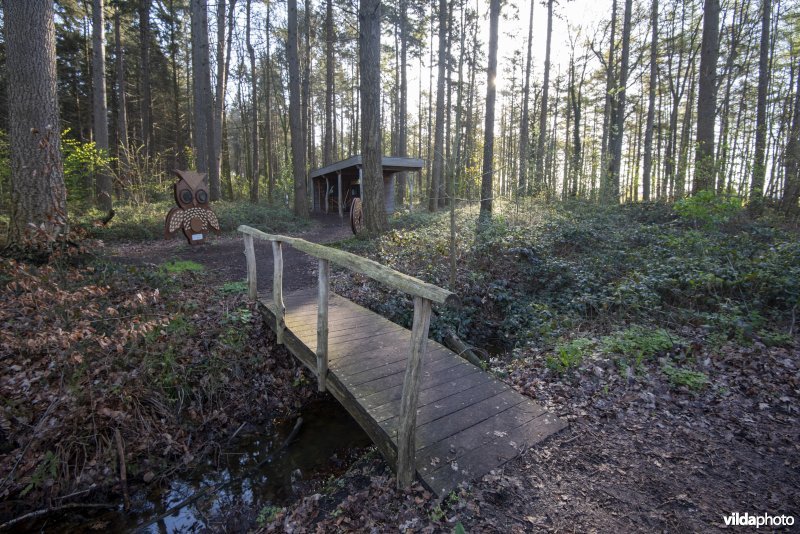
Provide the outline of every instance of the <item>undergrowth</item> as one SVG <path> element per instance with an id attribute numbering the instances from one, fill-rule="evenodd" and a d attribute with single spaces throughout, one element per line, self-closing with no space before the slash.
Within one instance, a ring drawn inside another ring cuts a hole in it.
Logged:
<path id="1" fill-rule="evenodd" d="M 430 328 L 437 337 L 450 328 L 477 346 L 506 350 L 532 343 L 551 346 L 584 324 L 608 333 L 632 323 L 651 330 L 653 347 L 634 347 L 634 353 L 666 348 L 675 339 L 664 331 L 686 326 L 704 329 L 709 342 L 768 340 L 772 343 L 792 343 L 788 333 L 800 302 L 800 241 L 797 234 L 769 218 L 748 221 L 733 201 L 719 207 L 699 200 L 672 206 L 654 203 L 604 207 L 578 202 L 549 205 L 533 202 L 522 209 L 511 203 L 501 206 L 484 232 L 475 234 L 476 210 L 460 207 L 457 213 L 457 275 L 454 290 L 462 299 L 460 309 L 437 309 Z M 393 229 L 377 239 L 347 241 L 343 247 L 443 287 L 449 287 L 449 214 L 412 213 L 395 217 Z M 409 325 L 413 309 L 407 296 L 372 286 L 360 278 L 356 297 L 396 321 Z M 570 367 L 570 357 L 562 352 L 556 365 Z M 617 343 L 633 342 L 623 336 Z"/>
<path id="2" fill-rule="evenodd" d="M 214 444 L 226 440 L 245 424 L 269 425 L 273 417 L 290 414 L 297 402 L 313 393 L 296 362 L 271 344 L 262 324 L 236 284 L 214 287 L 206 273 L 188 262 L 160 267 L 125 266 L 86 258 L 35 265 L 9 260 L 0 261 L 0 281 L 5 289 L 0 295 L 0 359 L 3 363 L 0 381 L 0 498 L 18 503 L 22 509 L 60 501 L 68 495 L 85 495 L 103 491 L 120 495 L 118 450 L 124 450 L 128 484 L 155 483 L 177 471 L 208 460 L 215 450 Z"/>
<path id="3" fill-rule="evenodd" d="M 175 204 L 172 198 L 166 200 L 140 204 L 119 204 L 114 207 L 115 215 L 107 226 L 98 225 L 97 221 L 101 220 L 106 214 L 94 209 L 71 215 L 75 224 L 86 228 L 93 237 L 108 240 L 137 240 L 158 239 L 163 237 L 165 216 Z M 270 206 L 242 201 L 233 202 L 227 201 L 215 201 L 210 206 L 217 216 L 223 233 L 234 232 L 239 225 L 246 224 L 266 232 L 278 233 L 297 230 L 306 226 L 308 222 L 295 216 L 291 211 L 282 206 Z"/>

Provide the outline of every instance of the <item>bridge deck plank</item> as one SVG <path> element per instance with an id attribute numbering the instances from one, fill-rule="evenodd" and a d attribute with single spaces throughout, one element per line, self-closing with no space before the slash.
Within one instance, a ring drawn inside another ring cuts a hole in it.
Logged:
<path id="1" fill-rule="evenodd" d="M 429 339 L 428 349 L 422 369 L 417 419 L 417 474 L 426 486 L 441 497 L 462 482 L 480 477 L 566 426 L 564 422 L 482 370 L 466 362 L 444 346 Z M 406 362 L 410 349 L 410 331 L 332 292 L 329 303 L 329 369 L 327 377 L 328 389 L 361 425 L 393 467 L 396 460 L 396 438 L 400 401 Z M 307 289 L 284 294 L 286 328 L 284 338 L 287 348 L 313 372 L 316 366 L 317 289 Z M 275 311 L 270 297 L 260 300 L 260 311 L 269 325 L 275 329 Z"/>

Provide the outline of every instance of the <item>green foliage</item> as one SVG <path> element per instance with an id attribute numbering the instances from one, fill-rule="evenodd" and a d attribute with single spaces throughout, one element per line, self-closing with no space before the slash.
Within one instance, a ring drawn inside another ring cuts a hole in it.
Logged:
<path id="1" fill-rule="evenodd" d="M 267 505 L 262 507 L 257 517 L 256 521 L 259 526 L 263 528 L 264 526 L 274 520 L 277 516 L 283 509 L 277 506 L 271 505 Z"/>
<path id="2" fill-rule="evenodd" d="M 569 370 L 577 368 L 582 362 L 587 353 L 593 348 L 595 344 L 593 340 L 585 338 L 579 338 L 568 342 L 557 344 L 555 348 L 555 354 L 546 358 L 547 367 L 559 373 L 563 373 Z"/>
<path id="3" fill-rule="evenodd" d="M 466 534 L 466 530 L 461 522 L 460 522 L 456 524 L 456 525 L 453 532 L 455 534 Z"/>
<path id="4" fill-rule="evenodd" d="M 60 463 L 59 457 L 55 455 L 52 451 L 48 450 L 45 454 L 42 460 L 37 466 L 32 476 L 30 481 L 24 489 L 19 493 L 23 497 L 33 489 L 42 487 L 47 480 L 52 480 L 56 479 Z"/>
<path id="5" fill-rule="evenodd" d="M 704 388 L 709 382 L 708 378 L 704 373 L 682 368 L 677 368 L 666 364 L 662 369 L 669 379 L 671 385 L 676 388 L 684 387 L 692 391 L 698 391 Z"/>
<path id="6" fill-rule="evenodd" d="M 430 520 L 434 522 L 438 522 L 444 519 L 446 515 L 445 511 L 440 504 L 432 508 L 429 514 Z"/>
<path id="7" fill-rule="evenodd" d="M 744 322 L 758 333 L 757 319 L 783 324 L 800 303 L 800 240 L 795 233 L 763 219 L 744 224 L 698 225 L 672 224 L 681 218 L 671 206 L 652 202 L 602 208 L 582 201 L 551 205 L 530 201 L 529 205 L 501 204 L 502 216 L 491 220 L 479 240 L 475 233 L 476 209 L 460 208 L 457 212 L 458 276 L 454 290 L 461 298 L 462 306 L 457 310 L 444 309 L 432 318 L 431 333 L 438 338 L 447 330 L 456 330 L 473 345 L 507 350 L 528 343 L 551 343 L 570 332 L 575 325 L 597 320 L 606 328 L 612 323 L 709 325 L 709 335 L 727 339 L 739 336 L 734 325 Z M 395 217 L 393 230 L 374 240 L 341 242 L 341 246 L 443 287 L 449 287 L 449 223 L 447 214 L 416 212 Z M 398 322 L 410 325 L 411 305 L 406 296 L 391 292 L 376 292 L 368 305 Z M 736 201 L 722 201 L 714 214 L 735 214 Z M 700 212 L 701 200 L 686 200 L 684 204 Z"/>
<path id="8" fill-rule="evenodd" d="M 708 226 L 726 223 L 742 211 L 742 198 L 731 196 L 718 196 L 712 191 L 701 191 L 692 196 L 675 202 L 674 207 L 675 212 L 683 219 L 694 223 Z"/>
<path id="9" fill-rule="evenodd" d="M 161 200 L 139 204 L 132 202 L 114 204 L 116 215 L 106 227 L 95 227 L 92 223 L 106 215 L 96 210 L 90 209 L 80 213 L 75 217 L 77 224 L 86 228 L 93 237 L 110 240 L 141 240 L 162 238 L 164 233 L 164 223 L 166 215 L 175 204 L 170 196 Z M 294 216 L 292 212 L 281 206 L 274 207 L 246 202 L 217 201 L 212 203 L 211 207 L 217 215 L 223 232 L 234 232 L 239 225 L 246 224 L 267 232 L 277 233 L 300 230 L 308 225 L 308 221 Z"/>
<path id="10" fill-rule="evenodd" d="M 624 330 L 618 331 L 602 338 L 601 343 L 601 348 L 604 353 L 618 355 L 618 363 L 623 367 L 631 367 L 638 368 L 643 361 L 651 359 L 659 354 L 672 349 L 678 339 L 674 337 L 664 329 L 652 329 L 636 325 Z"/>
<path id="11" fill-rule="evenodd" d="M 171 274 L 178 274 L 186 272 L 198 272 L 203 270 L 205 268 L 200 264 L 190 260 L 172 260 L 163 264 L 162 267 L 165 271 Z"/>
<path id="12" fill-rule="evenodd" d="M 676 339 L 663 329 L 653 329 L 636 325 L 604 337 L 601 344 L 603 351 L 607 353 L 630 354 L 641 354 L 642 358 L 648 359 L 673 347 Z"/>
<path id="13" fill-rule="evenodd" d="M 61 142 L 65 184 L 67 191 L 67 199 L 72 207 L 76 201 L 86 204 L 91 203 L 96 173 L 105 168 L 109 170 L 113 159 L 108 155 L 107 151 L 98 149 L 93 141 L 83 143 L 76 139 L 71 138 L 68 129 L 62 132 Z"/>
<path id="14" fill-rule="evenodd" d="M 233 282 L 226 282 L 220 287 L 219 291 L 223 294 L 234 294 L 243 293 L 247 292 L 249 286 L 247 281 L 237 281 Z"/>

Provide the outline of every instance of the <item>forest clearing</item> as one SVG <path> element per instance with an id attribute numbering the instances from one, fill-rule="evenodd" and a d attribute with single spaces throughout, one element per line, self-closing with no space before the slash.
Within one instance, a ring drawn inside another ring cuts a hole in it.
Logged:
<path id="1" fill-rule="evenodd" d="M 790 530 L 800 507 L 800 326 L 800 4 L 786 0 L 418 1 L 383 2 L 215 0 L 2 0 L 0 15 L 0 531 L 259 532 L 703 532 L 755 526 Z"/>

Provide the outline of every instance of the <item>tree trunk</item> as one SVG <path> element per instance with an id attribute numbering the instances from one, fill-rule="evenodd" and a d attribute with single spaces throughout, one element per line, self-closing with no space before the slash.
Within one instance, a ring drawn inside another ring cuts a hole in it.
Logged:
<path id="1" fill-rule="evenodd" d="M 408 37 L 406 4 L 408 0 L 400 0 L 400 66 L 399 64 L 400 74 L 399 107 L 398 112 L 398 155 L 401 157 L 407 157 L 408 134 L 407 127 L 408 104 L 407 101 L 408 87 L 407 72 L 407 45 Z M 398 173 L 397 196 L 398 205 L 402 207 L 405 203 L 405 199 L 407 183 L 407 172 Z"/>
<path id="2" fill-rule="evenodd" d="M 618 203 L 620 195 L 620 175 L 624 129 L 626 100 L 626 91 L 629 61 L 631 23 L 632 11 L 632 0 L 626 0 L 623 27 L 623 39 L 618 86 L 616 90 L 616 98 L 611 107 L 612 127 L 609 137 L 609 150 L 611 154 L 608 169 L 608 182 L 604 201 L 608 203 Z"/>
<path id="3" fill-rule="evenodd" d="M 800 60 L 795 68 L 796 81 L 796 85 L 793 114 L 784 157 L 785 175 L 785 184 L 784 193 L 782 201 L 782 207 L 785 212 L 790 215 L 796 215 L 798 211 L 798 201 L 800 198 Z"/>
<path id="4" fill-rule="evenodd" d="M 648 107 L 645 132 L 643 169 L 642 180 L 642 197 L 645 202 L 650 201 L 652 162 L 652 153 L 656 90 L 658 73 L 658 0 L 652 0 L 651 13 L 652 32 L 650 54 L 650 76 L 648 90 Z"/>
<path id="5" fill-rule="evenodd" d="M 193 115 L 194 123 L 193 140 L 196 168 L 198 172 L 207 173 L 209 168 L 209 148 L 213 148 L 213 124 L 209 124 L 208 117 L 211 111 L 209 53 L 208 39 L 207 8 L 206 0 L 191 0 L 191 7 L 192 69 L 193 73 L 193 92 L 194 98 Z M 211 143 L 207 142 L 211 133 Z"/>
<path id="6" fill-rule="evenodd" d="M 719 52 L 719 24 L 720 4 L 719 0 L 704 0 L 703 30 L 700 62 L 695 163 L 695 175 L 692 192 L 695 194 L 701 191 L 715 191 L 715 167 L 714 144 L 716 109 L 717 81 L 716 69 Z"/>
<path id="7" fill-rule="evenodd" d="M 298 51 L 297 6 L 297 0 L 288 0 L 288 33 L 287 52 L 289 67 L 289 83 L 290 107 L 289 114 L 291 134 L 291 147 L 294 182 L 294 214 L 300 217 L 308 218 L 308 205 L 306 181 L 306 149 L 302 122 L 300 69 Z"/>
<path id="8" fill-rule="evenodd" d="M 439 21 L 438 40 L 438 69 L 435 126 L 433 150 L 433 164 L 430 183 L 428 209 L 432 212 L 437 210 L 439 203 L 438 196 L 442 181 L 444 162 L 444 112 L 446 65 L 447 21 L 447 0 L 439 0 L 438 17 Z"/>
<path id="9" fill-rule="evenodd" d="M 750 200 L 752 211 L 758 214 L 762 207 L 765 172 L 765 157 L 767 126 L 766 112 L 767 100 L 767 94 L 769 83 L 769 71 L 768 67 L 770 35 L 771 0 L 762 0 L 761 19 L 762 25 L 760 43 L 759 70 L 755 140 L 755 149 L 753 169 L 750 193 Z"/>
<path id="10" fill-rule="evenodd" d="M 334 128 L 333 111 L 335 103 L 334 84 L 335 69 L 333 48 L 334 44 L 333 13 L 333 0 L 326 0 L 326 20 L 325 24 L 326 40 L 326 80 L 325 103 L 325 133 L 323 151 L 323 165 L 326 166 L 332 164 L 334 160 L 333 143 L 333 132 Z"/>
<path id="11" fill-rule="evenodd" d="M 529 25 L 524 85 L 523 93 L 522 112 L 520 120 L 519 153 L 519 168 L 518 195 L 526 195 L 528 187 L 528 171 L 529 149 L 530 144 L 529 139 L 529 108 L 530 86 L 530 77 L 532 57 L 532 40 L 533 26 L 534 0 L 531 0 L 530 4 Z"/>
<path id="12" fill-rule="evenodd" d="M 545 147 L 545 141 L 546 137 L 549 87 L 550 65 L 552 30 L 553 0 L 548 0 L 547 30 L 546 43 L 546 51 L 544 69 L 544 79 L 542 89 L 542 94 L 538 133 L 537 134 L 537 145 L 535 173 L 534 193 L 539 193 L 546 187 L 544 171 Z"/>
<path id="13" fill-rule="evenodd" d="M 119 7 L 115 7 L 114 17 L 115 54 L 117 105 L 117 125 L 118 157 L 124 167 L 127 163 L 127 158 L 129 147 L 127 113 L 127 106 L 124 52 L 121 41 L 120 14 Z"/>
<path id="14" fill-rule="evenodd" d="M 109 150 L 108 115 L 106 96 L 105 63 L 105 35 L 103 5 L 103 0 L 92 0 L 93 45 L 92 66 L 93 116 L 93 131 L 96 149 L 107 155 Z M 95 169 L 95 195 L 98 207 L 102 210 L 107 212 L 112 209 L 112 181 L 109 169 L 104 166 Z"/>
<path id="15" fill-rule="evenodd" d="M 216 82 L 214 104 L 214 145 L 211 159 L 212 167 L 216 167 L 216 176 L 222 176 L 222 164 L 223 126 L 225 119 L 225 101 L 232 43 L 232 34 L 234 18 L 234 11 L 236 0 L 229 0 L 227 7 L 227 32 L 225 15 L 226 5 L 226 0 L 219 0 L 217 7 L 217 61 Z M 232 184 L 228 183 L 228 196 L 232 196 Z M 213 196 L 215 192 L 211 191 L 211 200 L 219 200 Z"/>
<path id="16" fill-rule="evenodd" d="M 142 125 L 142 140 L 145 150 L 145 154 L 152 155 L 154 150 L 153 145 L 151 82 L 149 49 L 150 41 L 150 15 L 152 0 L 142 0 L 139 5 L 140 31 L 141 90 L 140 110 Z"/>
<path id="17" fill-rule="evenodd" d="M 498 31 L 500 11 L 500 0 L 490 0 L 490 27 L 487 74 L 486 110 L 484 132 L 484 148 L 481 181 L 481 194 L 479 224 L 489 223 L 492 215 L 494 139 L 494 132 L 497 66 Z M 552 0 L 550 0 L 550 5 L 552 8 Z"/>
<path id="18" fill-rule="evenodd" d="M 306 166 L 314 166 L 313 147 L 311 113 L 311 72 L 310 68 L 311 64 L 310 39 L 311 30 L 311 5 L 310 0 L 305 0 L 304 5 L 304 46 L 304 55 L 303 70 L 301 82 L 302 90 L 301 110 L 302 118 L 302 129 L 307 153 L 306 162 Z"/>
<path id="19" fill-rule="evenodd" d="M 361 0 L 359 6 L 359 58 L 361 78 L 360 90 L 361 100 L 361 121 L 362 127 L 361 148 L 363 165 L 361 184 L 365 226 L 368 233 L 376 234 L 384 231 L 388 225 L 385 208 L 380 127 L 380 56 L 381 10 L 380 0 Z"/>
<path id="20" fill-rule="evenodd" d="M 612 125 L 612 109 L 615 103 L 614 89 L 616 85 L 615 70 L 616 37 L 617 15 L 617 0 L 613 0 L 612 5 L 611 27 L 608 60 L 606 66 L 606 87 L 604 103 L 603 125 L 601 145 L 600 172 L 600 199 L 605 201 L 608 184 L 608 170 L 610 140 Z"/>
<path id="21" fill-rule="evenodd" d="M 53 238 L 62 232 L 67 223 L 66 196 L 60 147 L 59 104 L 58 106 L 54 14 L 54 3 L 50 0 L 5 0 L 3 4 L 5 29 L 6 65 L 10 135 L 11 207 L 7 246 L 23 249 L 32 245 L 29 240 L 40 241 L 42 232 Z"/>
<path id="22" fill-rule="evenodd" d="M 254 203 L 258 203 L 259 195 L 260 167 L 259 156 L 260 149 L 259 144 L 258 99 L 257 74 L 255 66 L 255 52 L 251 42 L 251 0 L 247 0 L 246 9 L 246 45 L 248 52 L 250 67 L 250 73 L 251 96 L 252 100 L 250 117 L 251 121 L 250 131 L 251 159 L 250 194 L 250 201 Z"/>
<path id="23" fill-rule="evenodd" d="M 265 108 L 265 146 L 266 168 L 268 176 L 268 203 L 272 205 L 274 198 L 274 192 L 277 169 L 277 162 L 273 152 L 273 136 L 271 107 L 272 97 L 272 70 L 270 38 L 271 25 L 270 4 L 268 0 L 266 7 L 266 47 L 264 92 Z"/>

